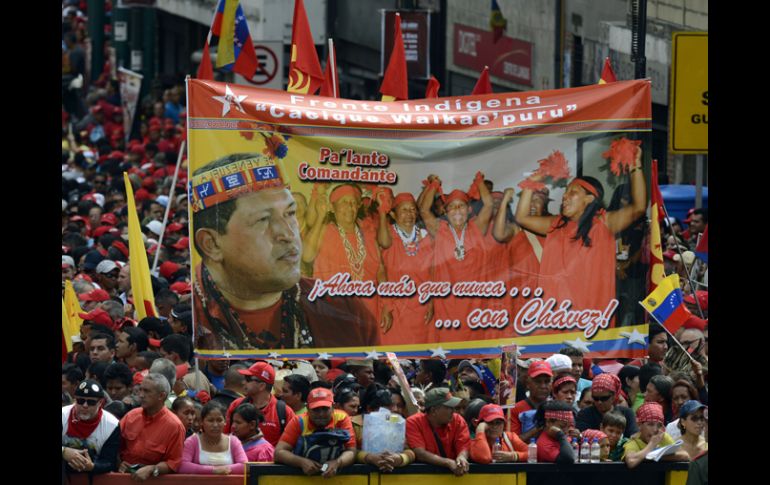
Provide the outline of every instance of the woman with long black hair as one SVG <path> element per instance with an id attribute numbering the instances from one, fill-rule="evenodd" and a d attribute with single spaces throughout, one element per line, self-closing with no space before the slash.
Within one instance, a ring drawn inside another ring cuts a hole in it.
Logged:
<path id="1" fill-rule="evenodd" d="M 629 171 L 631 190 L 631 204 L 614 211 L 606 211 L 603 204 L 604 188 L 597 179 L 587 176 L 577 177 L 570 182 L 562 199 L 560 215 L 530 216 L 533 191 L 528 188 L 523 189 L 516 212 L 516 221 L 522 227 L 532 232 L 546 236 L 538 281 L 546 301 L 550 298 L 556 298 L 555 310 L 566 300 L 572 301 L 571 310 L 593 310 L 604 311 L 611 300 L 616 298 L 615 285 L 615 235 L 626 229 L 646 211 L 646 187 L 641 164 L 642 148 L 638 148 L 633 166 Z M 533 182 L 542 182 L 544 176 L 537 174 L 529 178 Z"/>

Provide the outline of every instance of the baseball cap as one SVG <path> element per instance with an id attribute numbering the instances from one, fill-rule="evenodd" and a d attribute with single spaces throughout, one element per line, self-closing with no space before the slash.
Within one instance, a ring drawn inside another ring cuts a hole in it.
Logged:
<path id="1" fill-rule="evenodd" d="M 424 405 L 426 409 L 437 406 L 442 405 L 454 408 L 462 402 L 461 398 L 453 397 L 448 388 L 440 387 L 438 388 L 433 388 L 426 393 Z"/>
<path id="2" fill-rule="evenodd" d="M 179 264 L 169 261 L 166 261 L 160 265 L 159 272 L 164 278 L 168 279 L 181 268 Z"/>
<path id="3" fill-rule="evenodd" d="M 75 264 L 74 260 L 71 256 L 63 255 L 62 256 L 62 268 L 64 269 L 66 264 L 66 267 L 70 268 L 74 268 Z"/>
<path id="4" fill-rule="evenodd" d="M 175 249 L 180 250 L 188 249 L 189 247 L 189 238 L 185 236 L 186 237 L 181 237 L 176 243 L 170 246 L 171 247 Z"/>
<path id="5" fill-rule="evenodd" d="M 114 323 L 111 317 L 106 311 L 101 308 L 97 308 L 88 313 L 79 313 L 78 315 L 85 321 L 89 321 L 107 326 L 112 327 Z"/>
<path id="6" fill-rule="evenodd" d="M 146 226 L 150 231 L 159 236 L 163 233 L 163 225 L 160 221 L 154 220 L 150 222 L 149 222 Z"/>
<path id="7" fill-rule="evenodd" d="M 680 419 L 684 419 L 689 415 L 701 409 L 707 408 L 707 406 L 696 400 L 688 400 L 681 406 L 679 414 Z"/>
<path id="8" fill-rule="evenodd" d="M 308 409 L 315 409 L 319 407 L 332 407 L 334 399 L 332 391 L 328 389 L 321 387 L 317 387 L 319 388 L 312 389 L 308 395 L 307 401 L 307 405 Z"/>
<path id="9" fill-rule="evenodd" d="M 119 269 L 117 265 L 114 261 L 110 260 L 102 260 L 96 267 L 96 272 L 102 274 L 106 274 L 116 269 Z"/>
<path id="10" fill-rule="evenodd" d="M 273 385 L 275 380 L 275 371 L 269 363 L 260 361 L 256 363 L 246 370 L 239 370 L 238 372 L 243 375 L 256 377 L 267 384 Z"/>
<path id="11" fill-rule="evenodd" d="M 370 359 L 349 359 L 346 364 L 350 367 L 358 367 L 373 368 L 373 361 Z"/>
<path id="12" fill-rule="evenodd" d="M 553 354 L 544 361 L 548 363 L 553 373 L 558 373 L 572 370 L 572 361 L 570 357 L 566 355 L 560 354 Z"/>
<path id="13" fill-rule="evenodd" d="M 102 224 L 113 225 L 111 226 L 117 225 L 118 221 L 117 217 L 112 213 L 106 213 L 102 215 L 100 219 L 100 223 Z"/>
<path id="14" fill-rule="evenodd" d="M 78 299 L 81 301 L 93 301 L 100 302 L 105 301 L 110 299 L 109 295 L 106 291 L 102 289 L 96 288 L 89 292 L 78 295 Z"/>
<path id="15" fill-rule="evenodd" d="M 180 295 L 190 294 L 192 289 L 190 283 L 180 281 L 172 284 L 169 288 L 172 291 Z"/>
<path id="16" fill-rule="evenodd" d="M 96 251 L 90 251 L 85 257 L 84 263 L 83 265 L 84 269 L 89 270 L 94 270 L 100 262 L 101 262 L 105 259 L 101 254 Z"/>
<path id="17" fill-rule="evenodd" d="M 702 319 L 692 314 L 682 325 L 683 328 L 690 329 L 697 329 L 703 331 L 708 324 L 708 320 Z"/>
<path id="18" fill-rule="evenodd" d="M 544 374 L 552 377 L 553 375 L 552 369 L 548 363 L 544 361 L 538 361 L 530 363 L 528 370 L 528 376 L 534 378 Z"/>
<path id="19" fill-rule="evenodd" d="M 684 297 L 684 302 L 694 305 L 696 305 L 695 297 L 697 297 L 699 303 L 702 310 L 708 310 L 708 291 L 702 290 L 697 290 L 695 294 L 696 295 L 690 294 Z"/>
<path id="20" fill-rule="evenodd" d="M 493 421 L 497 419 L 505 419 L 505 417 L 501 407 L 498 405 L 492 404 L 488 404 L 483 406 L 479 414 L 479 419 L 485 422 L 489 422 Z"/>
<path id="21" fill-rule="evenodd" d="M 105 397 L 105 393 L 101 385 L 97 381 L 93 380 L 84 380 L 79 384 L 74 393 L 74 394 L 77 397 L 101 398 Z"/>

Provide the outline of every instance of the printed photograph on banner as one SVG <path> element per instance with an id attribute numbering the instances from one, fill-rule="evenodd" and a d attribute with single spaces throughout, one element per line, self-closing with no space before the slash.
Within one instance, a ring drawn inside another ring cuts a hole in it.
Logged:
<path id="1" fill-rule="evenodd" d="M 616 328 L 642 324 L 644 310 L 637 304 L 647 294 L 647 251 L 644 241 L 649 180 L 650 85 L 645 80 L 549 91 L 494 94 L 385 103 L 307 96 L 208 81 L 189 80 L 188 85 L 189 121 L 189 176 L 196 349 L 212 351 L 270 351 L 278 349 L 364 348 L 368 351 L 441 350 L 438 345 L 529 338 L 552 354 L 568 340 L 588 349 L 588 356 L 634 357 L 645 349 L 635 340 L 619 336 Z"/>

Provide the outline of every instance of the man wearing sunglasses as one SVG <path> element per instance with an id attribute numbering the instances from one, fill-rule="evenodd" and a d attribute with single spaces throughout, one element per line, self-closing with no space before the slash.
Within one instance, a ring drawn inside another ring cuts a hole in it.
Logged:
<path id="1" fill-rule="evenodd" d="M 102 408 L 105 401 L 105 392 L 97 381 L 85 380 L 78 385 L 74 393 L 75 399 L 75 404 L 68 406 L 62 407 L 62 459 L 69 472 L 90 472 L 96 474 L 113 471 L 117 465 L 120 442 L 120 432 L 118 419 L 108 412 L 104 412 Z"/>
<path id="2" fill-rule="evenodd" d="M 587 429 L 600 429 L 603 417 L 607 412 L 614 411 L 623 415 L 626 419 L 626 426 L 624 432 L 624 436 L 628 438 L 639 431 L 633 411 L 627 407 L 617 406 L 616 403 L 621 386 L 620 380 L 616 375 L 609 373 L 603 373 L 596 376 L 593 380 L 591 388 L 592 397 L 594 402 L 592 406 L 582 409 L 578 414 L 576 418 L 576 426 L 581 432 Z"/>

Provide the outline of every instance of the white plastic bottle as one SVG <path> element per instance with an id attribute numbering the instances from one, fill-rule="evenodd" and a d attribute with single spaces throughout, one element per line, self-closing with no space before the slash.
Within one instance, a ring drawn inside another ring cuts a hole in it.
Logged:
<path id="1" fill-rule="evenodd" d="M 528 458 L 527 462 L 530 463 L 537 463 L 537 445 L 535 439 L 536 438 L 532 438 L 529 445 L 528 446 Z"/>
<path id="2" fill-rule="evenodd" d="M 580 463 L 590 463 L 590 445 L 587 438 L 584 438 L 582 443 L 580 447 L 579 460 Z"/>
<path id="3" fill-rule="evenodd" d="M 601 448 L 598 441 L 598 438 L 594 438 L 590 449 L 590 453 L 591 463 L 600 463 L 601 452 Z"/>
<path id="4" fill-rule="evenodd" d="M 495 452 L 499 452 L 502 451 L 502 447 L 501 443 L 500 438 L 496 438 L 496 440 L 493 446 L 492 450 L 493 456 Z M 493 462 L 497 462 L 496 461 L 493 457 Z"/>
<path id="5" fill-rule="evenodd" d="M 573 437 L 571 443 L 574 454 L 574 455 L 576 462 L 579 460 L 579 445 L 576 437 Z"/>

